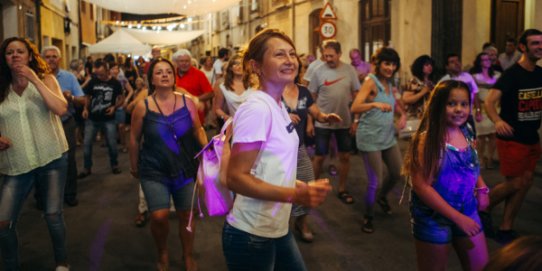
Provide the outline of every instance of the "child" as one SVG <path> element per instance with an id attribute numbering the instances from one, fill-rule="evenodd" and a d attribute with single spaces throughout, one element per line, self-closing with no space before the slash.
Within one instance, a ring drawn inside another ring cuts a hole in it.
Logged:
<path id="1" fill-rule="evenodd" d="M 470 93 L 467 85 L 463 82 L 447 80 L 438 84 L 432 94 L 419 128 L 414 137 L 406 157 L 403 171 L 412 181 L 411 217 L 413 233 L 416 242 L 417 262 L 419 270 L 445 270 L 449 249 L 452 242 L 464 270 L 482 270 L 488 259 L 487 245 L 481 226 L 478 210 L 484 210 L 489 203 L 488 196 L 489 190 L 480 175 L 479 161 L 472 140 L 473 136 L 471 128 L 466 122 L 470 112 Z"/>

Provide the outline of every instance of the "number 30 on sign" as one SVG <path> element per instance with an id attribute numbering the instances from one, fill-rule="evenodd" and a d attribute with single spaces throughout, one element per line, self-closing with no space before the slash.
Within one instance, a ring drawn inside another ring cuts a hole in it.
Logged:
<path id="1" fill-rule="evenodd" d="M 331 39 L 335 37 L 336 35 L 336 26 L 333 22 L 327 21 L 325 22 L 323 22 L 320 26 L 320 35 L 325 39 Z"/>

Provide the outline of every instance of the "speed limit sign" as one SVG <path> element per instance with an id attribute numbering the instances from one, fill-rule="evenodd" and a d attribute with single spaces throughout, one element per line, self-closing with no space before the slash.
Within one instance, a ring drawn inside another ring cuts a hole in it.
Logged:
<path id="1" fill-rule="evenodd" d="M 331 39 L 335 37 L 336 35 L 336 30 L 337 32 L 336 26 L 333 22 L 329 21 L 324 21 L 326 22 L 321 23 L 320 28 L 320 35 L 325 39 Z"/>

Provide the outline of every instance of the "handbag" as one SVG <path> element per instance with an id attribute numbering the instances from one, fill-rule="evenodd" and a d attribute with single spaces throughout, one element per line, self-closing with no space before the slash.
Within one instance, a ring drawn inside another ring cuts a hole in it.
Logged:
<path id="1" fill-rule="evenodd" d="M 210 141 L 194 158 L 202 157 L 199 165 L 197 177 L 199 186 L 202 190 L 203 199 L 209 216 L 220 216 L 228 214 L 233 205 L 234 194 L 227 188 L 226 178 L 227 170 L 230 154 L 230 146 L 231 130 L 230 126 L 233 119 L 230 117 L 223 125 L 219 134 L 215 135 Z"/>

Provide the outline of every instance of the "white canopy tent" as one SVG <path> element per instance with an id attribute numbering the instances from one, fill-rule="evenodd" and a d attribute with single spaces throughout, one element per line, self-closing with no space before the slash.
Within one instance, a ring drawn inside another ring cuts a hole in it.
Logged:
<path id="1" fill-rule="evenodd" d="M 140 41 L 147 44 L 167 46 L 170 45 L 176 45 L 184 43 L 189 42 L 194 39 L 205 33 L 205 31 L 197 30 L 199 31 L 168 31 L 166 30 L 158 32 L 156 31 L 133 29 L 122 29 L 130 34 L 134 37 Z"/>
<path id="2" fill-rule="evenodd" d="M 200 15 L 219 11 L 239 4 L 239 0 L 149 0 L 84 0 L 86 1 L 109 10 L 137 14 L 164 14 L 175 13 L 190 16 Z"/>
<path id="3" fill-rule="evenodd" d="M 99 42 L 93 45 L 89 46 L 89 53 L 122 53 L 126 54 L 130 53 L 138 55 L 144 55 L 150 52 L 151 48 L 150 46 L 144 44 L 139 40 L 134 37 L 123 29 L 119 29 L 111 35 Z"/>

